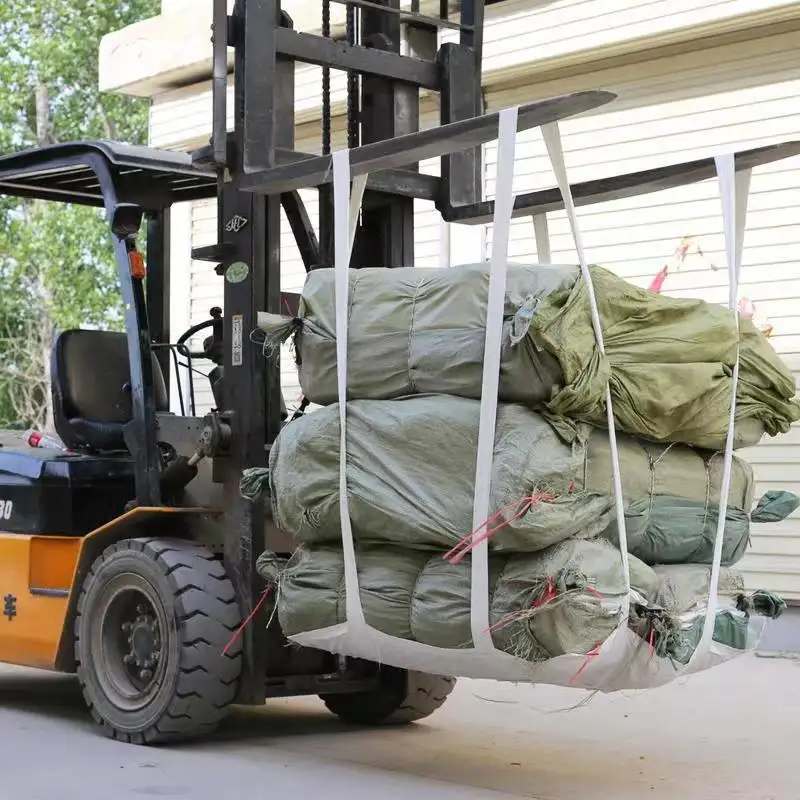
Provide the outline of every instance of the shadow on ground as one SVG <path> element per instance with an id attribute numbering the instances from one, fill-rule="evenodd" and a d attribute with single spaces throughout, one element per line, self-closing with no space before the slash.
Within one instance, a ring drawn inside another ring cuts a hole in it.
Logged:
<path id="1" fill-rule="evenodd" d="M 74 675 L 65 675 L 21 670 L 10 674 L 0 675 L 0 708 L 25 712 L 52 718 L 71 719 L 90 721 L 77 679 Z"/>
<path id="2" fill-rule="evenodd" d="M 315 698 L 281 699 L 267 702 L 265 707 L 252 708 L 238 706 L 233 708 L 216 733 L 204 742 L 186 746 L 197 746 L 211 742 L 231 744 L 252 740 L 283 739 L 287 737 L 310 736 L 348 732 L 356 733 L 364 729 L 346 725 L 327 711 L 322 703 Z M 94 727 L 85 703 L 76 676 L 14 669 L 12 673 L 0 675 L 0 708 L 31 714 L 43 718 L 73 721 L 84 727 Z"/>

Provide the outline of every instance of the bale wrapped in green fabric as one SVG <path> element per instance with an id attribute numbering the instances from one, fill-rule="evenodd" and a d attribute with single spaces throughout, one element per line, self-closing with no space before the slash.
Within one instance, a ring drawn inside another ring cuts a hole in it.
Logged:
<path id="1" fill-rule="evenodd" d="M 391 399 L 418 393 L 440 393 L 475 398 L 481 397 L 489 275 L 485 263 L 450 269 L 362 269 L 350 271 L 348 310 L 348 399 Z M 531 320 L 540 302 L 550 294 L 572 288 L 580 273 L 578 266 L 543 266 L 527 267 L 513 265 L 508 268 L 503 324 L 499 395 L 502 400 L 536 405 L 549 400 L 553 386 L 560 381 L 560 369 L 555 357 L 538 349 L 528 334 Z M 299 379 L 305 395 L 313 403 L 325 405 L 338 401 L 333 269 L 321 269 L 310 272 L 301 295 L 299 315 L 293 324 L 280 316 L 260 315 L 260 327 L 281 337 L 294 333 Z"/>
<path id="2" fill-rule="evenodd" d="M 536 664 L 564 654 L 589 655 L 619 626 L 627 592 L 619 552 L 604 540 L 569 540 L 534 554 L 491 556 L 489 566 L 489 633 L 497 649 Z M 471 618 L 471 565 L 468 558 L 455 565 L 436 554 L 387 546 L 361 547 L 356 552 L 360 597 L 366 624 L 392 637 L 445 649 L 472 648 Z M 710 568 L 696 565 L 652 568 L 631 556 L 630 569 L 632 596 L 628 626 L 658 655 L 686 664 L 700 641 L 708 593 Z M 341 547 L 300 548 L 288 561 L 266 552 L 257 563 L 259 574 L 276 589 L 277 614 L 283 631 L 288 636 L 331 627 L 346 622 L 344 565 Z M 759 626 L 751 625 L 751 613 L 777 617 L 786 603 L 765 591 L 746 598 L 739 575 L 725 570 L 720 585 L 721 602 L 716 619 L 714 640 L 742 651 L 754 646 Z"/>
<path id="3" fill-rule="evenodd" d="M 508 270 L 498 398 L 546 410 L 559 424 L 560 433 L 569 440 L 577 433 L 575 421 L 605 426 L 605 387 L 609 379 L 617 424 L 623 431 L 652 440 L 682 442 L 717 451 L 725 448 L 738 336 L 729 310 L 703 301 L 665 297 L 636 287 L 602 268 L 591 268 L 604 334 L 606 356 L 599 353 L 592 328 L 586 287 L 577 267 L 511 265 Z M 391 399 L 414 393 L 443 393 L 478 399 L 481 394 L 488 278 L 486 263 L 446 269 L 364 269 L 351 272 L 348 331 L 348 399 Z M 739 340 L 741 357 L 734 446 L 753 446 L 764 436 L 786 431 L 800 416 L 793 375 L 749 319 L 742 319 Z M 337 401 L 334 270 L 312 270 L 302 292 L 298 319 L 262 314 L 259 323 L 271 341 L 294 336 L 301 389 L 311 402 L 324 405 Z"/>
<path id="4" fill-rule="evenodd" d="M 620 555 L 606 540 L 572 540 L 531 555 L 494 556 L 490 560 L 490 630 L 496 648 L 536 663 L 566 653 L 587 654 L 617 628 L 626 593 Z M 447 649 L 472 647 L 470 619 L 470 558 L 454 565 L 437 554 L 387 546 L 361 547 L 357 554 L 360 594 L 366 624 L 394 637 Z M 277 611 L 282 630 L 288 636 L 345 622 L 343 555 L 340 547 L 317 547 L 298 550 L 286 564 L 268 552 L 259 559 L 258 570 L 264 579 L 277 585 Z M 644 604 L 654 601 L 659 585 L 654 570 L 631 557 L 631 584 Z"/>
<path id="5" fill-rule="evenodd" d="M 444 396 L 416 396 L 394 401 L 350 401 L 347 408 L 347 474 L 350 514 L 355 538 L 360 544 L 379 543 L 445 551 L 457 545 L 471 530 L 480 403 L 475 400 Z M 615 542 L 616 533 L 609 439 L 606 431 L 584 428 L 573 444 L 565 444 L 543 417 L 521 405 L 499 404 L 491 486 L 491 549 L 495 552 L 533 552 L 573 536 L 589 538 L 605 533 Z M 656 445 L 620 435 L 618 443 L 631 553 L 650 563 L 711 560 L 722 475 L 723 456 L 678 445 Z M 305 544 L 339 543 L 339 410 L 335 404 L 316 411 L 286 426 L 271 449 L 269 468 L 270 493 L 275 525 Z M 734 457 L 723 556 L 725 564 L 737 562 L 747 546 L 753 489 L 752 469 L 745 461 Z M 259 492 L 258 481 L 244 492 L 252 496 Z"/>
<path id="6" fill-rule="evenodd" d="M 687 664 L 701 640 L 711 583 L 711 566 L 689 563 L 652 568 L 660 581 L 653 608 L 645 608 L 634 604 L 631 610 L 630 627 L 651 643 L 654 651 L 673 660 L 679 664 Z M 722 568 L 717 589 L 718 602 L 714 627 L 713 640 L 728 647 L 743 651 L 753 649 L 756 645 L 762 626 L 753 624 L 753 615 L 775 620 L 787 607 L 784 600 L 768 590 L 759 590 L 747 595 L 742 574 L 730 568 Z"/>
<path id="7" fill-rule="evenodd" d="M 562 434 L 567 437 L 577 431 L 574 420 L 606 426 L 605 391 L 609 382 L 616 423 L 623 431 L 653 440 L 682 442 L 706 449 L 724 450 L 729 424 L 732 389 L 732 372 L 737 352 L 737 337 L 733 317 L 727 308 L 699 300 L 670 298 L 636 287 L 602 268 L 592 267 L 591 274 L 602 323 L 606 357 L 601 357 L 591 323 L 587 285 L 578 280 L 570 290 L 552 293 L 539 304 L 531 325 L 531 336 L 537 345 L 557 358 L 564 378 L 545 406 L 561 423 Z M 794 376 L 750 319 L 741 318 L 739 339 L 740 367 L 736 403 L 734 448 L 756 445 L 767 434 L 785 433 L 800 416 Z"/>

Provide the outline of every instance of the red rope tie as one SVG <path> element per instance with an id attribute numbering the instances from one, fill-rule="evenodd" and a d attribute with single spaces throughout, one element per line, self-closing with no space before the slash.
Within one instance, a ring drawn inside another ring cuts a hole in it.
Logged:
<path id="1" fill-rule="evenodd" d="M 669 273 L 669 266 L 664 266 L 655 276 L 648 287 L 648 291 L 655 293 L 660 294 L 664 283 Z"/>
<path id="2" fill-rule="evenodd" d="M 256 605 L 248 616 L 234 633 L 222 651 L 222 655 L 226 655 L 231 646 L 236 642 L 246 627 L 255 617 L 272 591 L 273 586 L 269 585 L 265 589 Z"/>
<path id="3" fill-rule="evenodd" d="M 655 628 L 651 628 L 649 636 L 649 653 L 651 659 L 654 653 L 654 648 Z"/>
<path id="4" fill-rule="evenodd" d="M 569 681 L 573 683 L 583 672 L 586 669 L 593 659 L 600 655 L 600 650 L 601 644 L 598 644 L 593 650 L 586 654 L 585 659 L 582 665 Z"/>
<path id="5" fill-rule="evenodd" d="M 545 588 L 541 595 L 536 601 L 532 603 L 532 608 L 540 608 L 558 597 L 558 591 L 555 585 L 552 577 L 548 577 Z M 521 609 L 521 610 L 508 615 L 486 629 L 486 634 L 491 634 L 507 625 L 520 619 L 524 619 L 531 616 L 528 609 Z"/>
<path id="6" fill-rule="evenodd" d="M 558 595 L 558 591 L 556 588 L 552 577 L 548 577 L 545 590 L 537 601 L 533 605 L 534 608 L 538 608 L 543 606 L 555 599 Z"/>
<path id="7" fill-rule="evenodd" d="M 488 539 L 495 533 L 526 514 L 533 506 L 542 501 L 552 501 L 556 496 L 549 493 L 542 493 L 521 498 L 502 508 L 460 541 L 442 557 L 453 564 L 457 564 L 480 543 Z M 511 509 L 516 509 L 515 513 L 509 518 L 494 527 L 490 527 L 493 523 L 502 517 L 504 513 Z"/>

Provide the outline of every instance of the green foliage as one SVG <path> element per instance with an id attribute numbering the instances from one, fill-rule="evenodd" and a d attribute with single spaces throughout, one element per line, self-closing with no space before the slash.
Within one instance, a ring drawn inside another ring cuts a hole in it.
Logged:
<path id="1" fill-rule="evenodd" d="M 0 425 L 40 422 L 41 409 L 30 407 L 30 398 L 46 397 L 46 351 L 55 330 L 81 326 L 120 328 L 123 319 L 110 235 L 102 211 L 90 208 L 0 197 Z M 145 143 L 147 131 L 147 102 L 98 92 L 98 48 L 102 36 L 159 12 L 159 0 L 4 0 L 0 5 L 0 152 L 7 153 L 44 144 L 86 139 L 111 138 L 133 143 Z M 20 385 L 20 381 L 39 382 L 38 389 Z"/>

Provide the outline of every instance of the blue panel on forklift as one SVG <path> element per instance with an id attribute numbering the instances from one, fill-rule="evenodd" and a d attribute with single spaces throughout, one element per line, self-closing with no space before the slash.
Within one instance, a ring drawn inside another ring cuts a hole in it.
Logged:
<path id="1" fill-rule="evenodd" d="M 109 458 L 67 453 L 63 453 L 59 451 L 28 447 L 12 448 L 5 447 L 0 450 L 0 475 L 11 474 L 34 479 L 42 477 L 65 480 L 72 482 L 84 482 L 107 476 L 112 478 L 129 477 L 133 475 L 133 462 L 129 457 Z"/>
<path id="2" fill-rule="evenodd" d="M 79 536 L 87 533 L 123 513 L 125 504 L 134 497 L 133 464 L 131 458 L 99 458 L 31 448 L 1 448 L 0 453 L 0 496 L 4 511 L 0 527 L 5 532 L 29 534 Z"/>

